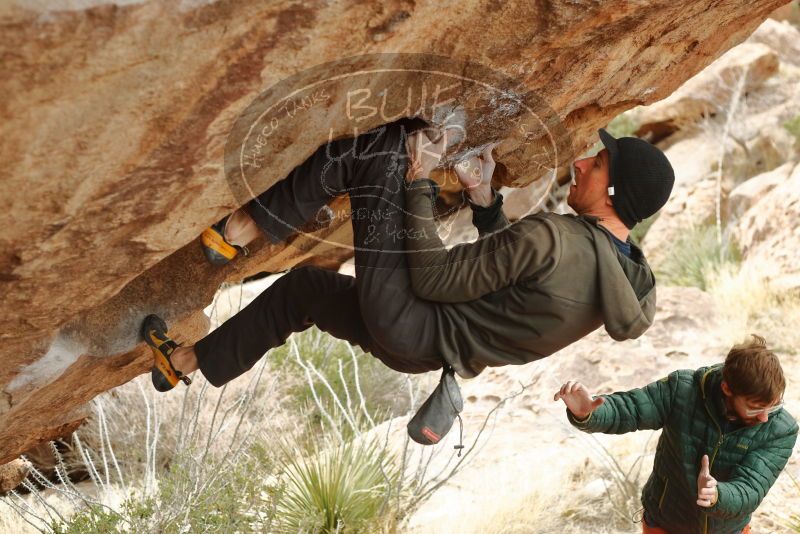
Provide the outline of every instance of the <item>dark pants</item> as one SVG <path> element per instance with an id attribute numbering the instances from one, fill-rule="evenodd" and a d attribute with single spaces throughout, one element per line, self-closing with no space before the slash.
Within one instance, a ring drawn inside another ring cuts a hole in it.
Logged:
<path id="1" fill-rule="evenodd" d="M 273 243 L 279 243 L 316 215 L 319 209 L 334 197 L 347 193 L 350 198 L 355 252 L 356 278 L 310 266 L 293 269 L 278 280 L 238 313 L 194 345 L 200 369 L 212 385 L 220 386 L 247 371 L 271 348 L 282 345 L 291 333 L 308 329 L 312 324 L 371 353 L 391 368 L 401 372 L 418 373 L 442 368 L 443 362 L 435 347 L 438 319 L 434 303 L 416 298 L 412 292 L 402 236 L 404 225 L 406 154 L 405 139 L 408 134 L 424 125 L 423 121 L 403 119 L 352 138 L 332 141 L 322 146 L 284 179 L 248 204 L 245 208 Z"/>

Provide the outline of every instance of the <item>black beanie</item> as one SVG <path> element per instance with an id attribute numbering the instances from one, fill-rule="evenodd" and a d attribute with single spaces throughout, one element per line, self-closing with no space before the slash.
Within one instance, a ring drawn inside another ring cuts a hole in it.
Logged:
<path id="1" fill-rule="evenodd" d="M 661 150 L 648 142 L 634 137 L 615 138 L 602 128 L 598 130 L 599 136 L 610 156 L 609 191 L 614 209 L 628 229 L 657 212 L 668 200 L 674 184 L 674 171 L 669 161 Z"/>

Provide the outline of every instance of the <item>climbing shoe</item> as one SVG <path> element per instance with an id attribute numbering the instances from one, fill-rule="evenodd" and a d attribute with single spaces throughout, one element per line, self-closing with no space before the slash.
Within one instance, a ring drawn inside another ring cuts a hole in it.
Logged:
<path id="1" fill-rule="evenodd" d="M 170 356 L 179 345 L 169 337 L 166 324 L 158 315 L 151 314 L 145 318 L 142 325 L 141 334 L 145 341 L 152 349 L 154 356 L 154 364 L 151 371 L 152 381 L 156 390 L 163 392 L 171 390 L 179 381 L 183 381 L 187 386 L 191 383 L 191 379 L 174 368 L 170 360 Z"/>
<path id="2" fill-rule="evenodd" d="M 224 238 L 226 226 L 230 216 L 227 216 L 202 232 L 201 239 L 205 255 L 209 262 L 215 265 L 222 265 L 226 264 L 230 261 L 240 252 L 247 256 L 248 252 L 246 247 L 237 246 L 230 243 Z"/>

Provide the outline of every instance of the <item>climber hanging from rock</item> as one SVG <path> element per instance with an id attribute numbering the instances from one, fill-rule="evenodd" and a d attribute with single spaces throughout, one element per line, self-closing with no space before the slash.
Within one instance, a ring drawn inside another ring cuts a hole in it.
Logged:
<path id="1" fill-rule="evenodd" d="M 603 325 L 616 341 L 639 337 L 652 323 L 655 309 L 655 279 L 640 249 L 629 238 L 630 228 L 662 207 L 669 197 L 675 176 L 663 152 L 645 141 L 628 137 L 616 139 L 602 129 L 598 131 L 605 148 L 596 155 L 573 162 L 568 202 L 578 216 L 539 212 L 509 224 L 502 210 L 502 195 L 491 188 L 494 144 L 455 169 L 460 182 L 467 191 L 473 222 L 480 234 L 479 240 L 446 250 L 436 232 L 433 206 L 440 187 L 428 175 L 441 161 L 448 130 L 436 130 L 417 118 L 397 120 L 352 138 L 334 140 L 322 146 L 284 179 L 204 233 L 203 241 L 208 258 L 216 264 L 227 262 L 262 232 L 275 244 L 283 241 L 337 195 L 349 193 L 352 213 L 381 213 L 381 217 L 352 217 L 356 277 L 311 266 L 296 267 L 281 277 L 242 310 L 192 346 L 178 346 L 168 337 L 165 323 L 150 315 L 143 326 L 144 338 L 154 350 L 157 360 L 152 372 L 155 388 L 165 392 L 198 368 L 213 386 L 220 386 L 250 369 L 269 349 L 283 344 L 289 335 L 314 325 L 371 353 L 395 371 L 415 374 L 450 367 L 462 377 L 474 377 L 488 366 L 523 364 L 551 355 Z"/>

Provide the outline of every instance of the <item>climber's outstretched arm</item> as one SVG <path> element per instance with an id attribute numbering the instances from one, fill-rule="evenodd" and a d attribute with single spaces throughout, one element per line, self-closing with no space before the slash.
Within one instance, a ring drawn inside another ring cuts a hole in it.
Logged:
<path id="1" fill-rule="evenodd" d="M 561 257 L 561 240 L 558 230 L 546 216 L 531 216 L 490 234 L 474 242 L 456 245 L 448 250 L 438 236 L 434 216 L 434 202 L 438 185 L 430 179 L 421 179 L 410 184 L 406 191 L 406 203 L 405 226 L 408 234 L 405 240 L 413 292 L 421 298 L 441 302 L 467 302 L 525 280 L 540 284 L 553 272 Z"/>
<path id="2" fill-rule="evenodd" d="M 559 233 L 546 216 L 530 216 L 510 226 L 501 212 L 495 214 L 491 224 L 504 229 L 490 233 L 473 243 L 461 244 L 447 250 L 438 236 L 435 221 L 434 202 L 438 193 L 438 184 L 427 177 L 433 166 L 434 157 L 410 144 L 409 151 L 411 162 L 407 176 L 405 226 L 406 231 L 405 242 L 413 290 L 418 297 L 439 302 L 463 302 L 473 300 L 523 280 L 540 283 L 552 272 L 558 263 L 561 247 Z"/>

